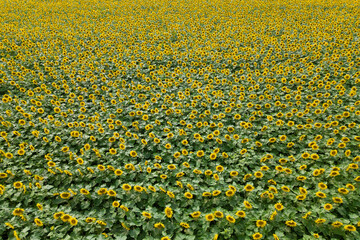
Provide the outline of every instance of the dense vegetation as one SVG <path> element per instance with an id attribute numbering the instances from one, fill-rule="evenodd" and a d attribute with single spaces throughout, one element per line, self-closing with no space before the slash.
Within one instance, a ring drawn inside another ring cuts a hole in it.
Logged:
<path id="1" fill-rule="evenodd" d="M 359 161 L 360 157 L 360 99 L 357 90 L 360 83 L 360 33 L 359 0 L 229 1 L 150 0 L 12 1 L 1 0 L 0 15 L 0 178 L 0 239 L 7 239 L 241 239 L 360 239 Z"/>

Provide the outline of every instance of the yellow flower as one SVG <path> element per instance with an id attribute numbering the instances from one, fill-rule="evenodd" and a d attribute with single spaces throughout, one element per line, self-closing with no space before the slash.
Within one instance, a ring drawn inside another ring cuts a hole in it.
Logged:
<path id="1" fill-rule="evenodd" d="M 154 227 L 159 229 L 164 228 L 165 228 L 164 224 L 160 222 L 159 223 L 155 223 L 154 226 Z"/>
<path id="2" fill-rule="evenodd" d="M 292 220 L 288 220 L 290 221 L 286 221 L 285 224 L 290 227 L 294 227 L 298 224 Z"/>
<path id="3" fill-rule="evenodd" d="M 173 214 L 173 210 L 169 207 L 166 207 L 164 211 L 166 216 L 169 218 L 172 218 Z"/>
<path id="4" fill-rule="evenodd" d="M 145 218 L 149 219 L 153 218 L 152 217 L 151 213 L 147 212 L 142 212 L 142 214 Z"/>
<path id="5" fill-rule="evenodd" d="M 120 206 L 120 203 L 118 201 L 114 201 L 112 204 L 112 206 L 116 208 Z"/>
<path id="6" fill-rule="evenodd" d="M 72 217 L 68 214 L 64 214 L 61 216 L 61 220 L 64 222 L 68 222 L 71 218 Z"/>
<path id="7" fill-rule="evenodd" d="M 182 222 L 181 221 L 180 226 L 182 226 L 184 228 L 188 229 L 190 227 L 188 223 Z"/>
<path id="8" fill-rule="evenodd" d="M 64 214 L 64 212 L 58 212 L 53 215 L 54 219 L 58 219 L 62 217 Z"/>
<path id="9" fill-rule="evenodd" d="M 214 220 L 215 218 L 216 217 L 212 214 L 207 214 L 205 217 L 206 221 L 209 221 L 210 222 Z"/>
<path id="10" fill-rule="evenodd" d="M 114 172 L 116 176 L 121 176 L 123 173 L 123 171 L 119 169 L 116 169 Z"/>
<path id="11" fill-rule="evenodd" d="M 130 191 L 132 187 L 128 184 L 123 184 L 122 187 L 122 189 L 126 191 Z"/>
<path id="12" fill-rule="evenodd" d="M 36 205 L 41 212 L 43 210 L 43 206 L 39 203 L 36 204 Z"/>
<path id="13" fill-rule="evenodd" d="M 117 193 L 113 190 L 108 190 L 107 193 L 108 195 L 113 197 L 117 195 Z"/>
<path id="14" fill-rule="evenodd" d="M 216 170 L 219 172 L 223 172 L 224 171 L 224 167 L 220 165 L 218 165 L 217 167 L 216 165 Z"/>
<path id="15" fill-rule="evenodd" d="M 326 194 L 322 192 L 316 192 L 316 196 L 320 198 L 326 198 Z"/>
<path id="16" fill-rule="evenodd" d="M 194 218 L 196 218 L 200 217 L 201 213 L 200 211 L 195 211 L 197 212 L 194 212 L 190 215 Z"/>
<path id="17" fill-rule="evenodd" d="M 64 199 L 69 199 L 71 196 L 72 195 L 68 192 L 64 192 L 60 194 L 60 197 Z"/>
<path id="18" fill-rule="evenodd" d="M 237 216 L 241 218 L 245 218 L 246 217 L 246 213 L 245 212 L 240 210 L 241 211 L 237 211 L 236 214 Z"/>
<path id="19" fill-rule="evenodd" d="M 18 216 L 19 216 L 23 215 L 24 211 L 25 210 L 21 208 L 17 208 L 13 211 L 13 215 Z"/>
<path id="20" fill-rule="evenodd" d="M 19 189 L 23 187 L 23 184 L 20 182 L 14 182 L 14 184 L 13 184 L 16 189 Z"/>
<path id="21" fill-rule="evenodd" d="M 255 172 L 254 175 L 256 178 L 262 178 L 263 177 L 263 173 L 261 172 Z"/>
<path id="22" fill-rule="evenodd" d="M 119 207 L 126 212 L 130 211 L 129 210 L 126 206 L 122 205 Z"/>
<path id="23" fill-rule="evenodd" d="M 78 221 L 75 217 L 71 217 L 69 221 L 69 222 L 72 226 L 76 226 L 78 222 Z"/>
<path id="24" fill-rule="evenodd" d="M 243 188 L 248 192 L 250 192 L 254 190 L 254 187 L 252 185 L 248 184 Z"/>
<path id="25" fill-rule="evenodd" d="M 356 227 L 352 225 L 345 225 L 344 228 L 346 231 L 356 231 Z"/>
<path id="26" fill-rule="evenodd" d="M 317 224 L 321 224 L 327 221 L 325 220 L 327 219 L 323 219 L 319 218 L 315 220 L 316 225 Z"/>
<path id="27" fill-rule="evenodd" d="M 221 211 L 215 211 L 214 214 L 215 217 L 218 218 L 223 218 L 224 215 L 223 214 Z"/>
<path id="28" fill-rule="evenodd" d="M 221 192 L 220 190 L 214 190 L 212 193 L 213 196 L 217 196 L 222 193 Z"/>
<path id="29" fill-rule="evenodd" d="M 251 206 L 250 202 L 246 201 L 244 201 L 244 204 L 245 208 L 250 209 L 252 208 L 252 204 Z"/>
<path id="30" fill-rule="evenodd" d="M 257 220 L 256 222 L 256 226 L 259 227 L 263 228 L 264 227 L 266 226 L 267 222 L 263 220 Z"/>
<path id="31" fill-rule="evenodd" d="M 264 236 L 260 233 L 256 233 L 252 235 L 252 236 L 254 240 L 258 240 L 262 238 Z"/>
<path id="32" fill-rule="evenodd" d="M 204 151 L 202 150 L 197 151 L 197 155 L 196 153 L 197 157 L 201 157 L 204 156 Z"/>
<path id="33" fill-rule="evenodd" d="M 275 209 L 279 211 L 283 210 L 284 207 L 283 206 L 281 203 L 276 203 L 275 205 Z"/>
<path id="34" fill-rule="evenodd" d="M 193 198 L 193 196 L 190 192 L 186 192 L 184 195 L 186 198 L 191 199 Z"/>
<path id="35" fill-rule="evenodd" d="M 324 205 L 324 209 L 328 211 L 332 210 L 333 206 L 330 204 L 328 203 Z"/>
<path id="36" fill-rule="evenodd" d="M 130 156 L 135 158 L 136 156 L 137 158 L 137 152 L 135 151 L 131 151 L 130 154 Z"/>
<path id="37" fill-rule="evenodd" d="M 336 221 L 332 223 L 332 226 L 336 228 L 340 227 L 344 224 L 338 221 Z"/>
<path id="38" fill-rule="evenodd" d="M 34 221 L 37 226 L 43 226 L 43 222 L 38 218 L 35 218 Z"/>

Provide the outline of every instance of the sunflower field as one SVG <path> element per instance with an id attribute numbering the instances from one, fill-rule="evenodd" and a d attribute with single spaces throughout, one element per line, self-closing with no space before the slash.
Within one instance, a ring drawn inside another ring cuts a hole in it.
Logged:
<path id="1" fill-rule="evenodd" d="M 11 0 L 0 0 L 0 239 L 61 239 L 66 240 L 117 239 L 201 240 L 218 239 L 360 239 L 360 176 L 359 172 L 360 152 L 360 65 L 360 2 L 356 0 L 213 0 L 121 0 Z"/>

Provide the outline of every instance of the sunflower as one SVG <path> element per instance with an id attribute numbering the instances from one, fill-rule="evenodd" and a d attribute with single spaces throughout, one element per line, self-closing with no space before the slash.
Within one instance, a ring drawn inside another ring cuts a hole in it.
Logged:
<path id="1" fill-rule="evenodd" d="M 208 197 L 212 196 L 211 192 L 203 192 L 202 196 L 204 197 Z"/>
<path id="2" fill-rule="evenodd" d="M 226 219 L 229 223 L 235 223 L 236 221 L 236 219 L 230 215 L 228 215 L 227 214 Z"/>
<path id="3" fill-rule="evenodd" d="M 191 216 L 191 217 L 196 218 L 200 217 L 201 213 L 200 211 L 196 211 L 192 213 Z"/>
<path id="4" fill-rule="evenodd" d="M 128 184 L 123 184 L 122 187 L 122 189 L 126 191 L 129 191 L 133 188 Z"/>
<path id="5" fill-rule="evenodd" d="M 269 169 L 269 167 L 265 165 L 266 166 L 263 166 L 259 169 L 262 171 L 268 171 Z"/>
<path id="6" fill-rule="evenodd" d="M 352 225 L 345 225 L 344 228 L 346 231 L 352 231 L 350 232 L 355 231 L 356 231 L 356 227 Z"/>
<path id="7" fill-rule="evenodd" d="M 213 196 L 217 196 L 221 194 L 221 191 L 219 190 L 214 190 L 212 193 Z"/>
<path id="8" fill-rule="evenodd" d="M 135 184 L 134 189 L 136 192 L 142 192 L 143 190 L 144 189 L 140 186 L 136 185 Z"/>
<path id="9" fill-rule="evenodd" d="M 299 187 L 299 190 L 302 195 L 306 195 L 307 193 L 307 189 L 303 188 L 304 187 Z"/>
<path id="10" fill-rule="evenodd" d="M 326 198 L 326 194 L 322 192 L 316 192 L 316 194 L 315 195 L 320 198 Z"/>
<path id="11" fill-rule="evenodd" d="M 245 207 L 245 208 L 250 209 L 252 208 L 252 205 L 249 203 L 251 202 L 245 201 L 243 203 Z"/>
<path id="12" fill-rule="evenodd" d="M 306 199 L 306 195 L 300 194 L 302 195 L 297 195 L 296 198 L 297 200 L 302 201 Z"/>
<path id="13" fill-rule="evenodd" d="M 210 222 L 214 220 L 215 218 L 216 217 L 212 214 L 207 214 L 205 217 L 206 221 L 209 221 Z"/>
<path id="14" fill-rule="evenodd" d="M 172 218 L 173 214 L 173 210 L 169 207 L 166 207 L 164 211 L 166 216 L 169 218 Z"/>
<path id="15" fill-rule="evenodd" d="M 339 197 L 333 197 L 332 199 L 334 203 L 343 203 L 343 199 Z"/>
<path id="16" fill-rule="evenodd" d="M 98 165 L 97 167 L 99 171 L 105 171 L 106 170 L 105 166 L 101 165 Z"/>
<path id="17" fill-rule="evenodd" d="M 290 221 L 286 221 L 285 224 L 290 227 L 294 227 L 298 224 L 292 220 L 288 220 Z"/>
<path id="18" fill-rule="evenodd" d="M 120 207 L 123 211 L 128 212 L 129 210 L 126 206 L 122 205 L 120 205 Z"/>
<path id="19" fill-rule="evenodd" d="M 221 211 L 215 211 L 214 214 L 216 218 L 223 218 L 224 215 L 223 214 Z"/>
<path id="20" fill-rule="evenodd" d="M 217 156 L 217 154 L 215 153 L 211 153 L 210 155 L 210 159 L 213 160 L 215 160 Z"/>
<path id="21" fill-rule="evenodd" d="M 252 235 L 252 236 L 254 240 L 258 240 L 262 238 L 264 236 L 260 233 L 256 233 Z"/>
<path id="22" fill-rule="evenodd" d="M 120 205 L 121 204 L 117 201 L 114 201 L 112 204 L 113 207 L 118 208 Z"/>
<path id="23" fill-rule="evenodd" d="M 136 156 L 137 158 L 137 152 L 135 151 L 131 151 L 130 154 L 130 156 L 135 158 Z"/>
<path id="24" fill-rule="evenodd" d="M 203 157 L 204 155 L 204 151 L 203 150 L 199 150 L 199 152 L 198 150 L 196 154 L 197 156 L 198 157 Z"/>
<path id="25" fill-rule="evenodd" d="M 155 223 L 154 226 L 156 228 L 160 229 L 165 228 L 164 224 L 160 222 L 159 223 Z"/>
<path id="26" fill-rule="evenodd" d="M 256 222 L 256 226 L 259 227 L 263 228 L 264 227 L 266 226 L 267 222 L 263 220 L 257 220 Z"/>
<path id="27" fill-rule="evenodd" d="M 184 222 L 180 222 L 180 226 L 182 226 L 184 228 L 188 229 L 190 227 L 188 223 Z"/>
<path id="28" fill-rule="evenodd" d="M 105 188 L 100 188 L 97 192 L 98 195 L 102 195 L 107 194 L 107 189 Z"/>
<path id="29" fill-rule="evenodd" d="M 354 185 L 350 184 L 346 184 L 346 188 L 350 189 L 350 191 L 355 191 L 356 189 Z"/>
<path id="30" fill-rule="evenodd" d="M 68 214 L 64 214 L 61 216 L 61 220 L 64 222 L 68 222 L 71 218 L 72 217 Z"/>
<path id="31" fill-rule="evenodd" d="M 5 178 L 9 175 L 7 173 L 0 173 L 0 178 Z"/>
<path id="32" fill-rule="evenodd" d="M 60 197 L 63 199 L 69 199 L 71 196 L 72 195 L 68 192 L 64 192 L 60 194 Z"/>
<path id="33" fill-rule="evenodd" d="M 152 217 L 151 213 L 147 212 L 143 211 L 145 212 L 142 212 L 142 215 L 147 219 L 151 219 Z"/>
<path id="34" fill-rule="evenodd" d="M 246 216 L 246 213 L 244 211 L 240 210 L 241 211 L 238 211 L 235 213 L 238 217 L 243 218 L 247 217 Z"/>
<path id="35" fill-rule="evenodd" d="M 231 190 L 229 190 L 225 192 L 226 196 L 228 197 L 232 197 L 235 193 L 235 191 Z"/>
<path id="36" fill-rule="evenodd" d="M 326 222 L 326 219 L 319 218 L 315 220 L 316 225 L 317 224 L 321 224 Z"/>
<path id="37" fill-rule="evenodd" d="M 117 150 L 113 148 L 110 148 L 109 152 L 111 155 L 115 155 L 117 152 Z"/>
<path id="38" fill-rule="evenodd" d="M 243 188 L 248 192 L 250 192 L 254 190 L 254 187 L 252 185 L 248 184 Z"/>
<path id="39" fill-rule="evenodd" d="M 116 176 L 121 176 L 123 173 L 123 171 L 119 169 L 116 169 L 114 172 Z"/>
<path id="40" fill-rule="evenodd" d="M 255 172 L 254 175 L 256 178 L 262 178 L 263 177 L 263 173 L 261 172 Z"/>
<path id="41" fill-rule="evenodd" d="M 58 219 L 62 217 L 64 214 L 64 212 L 58 212 L 53 215 L 54 219 Z"/>
<path id="42" fill-rule="evenodd" d="M 325 210 L 329 211 L 332 210 L 333 206 L 330 204 L 328 203 L 323 206 Z"/>
<path id="43" fill-rule="evenodd" d="M 350 191 L 345 188 L 340 188 L 339 187 L 338 192 L 345 195 L 349 193 L 349 192 Z"/>
<path id="44" fill-rule="evenodd" d="M 24 212 L 24 209 L 20 208 L 17 208 L 13 210 L 13 215 L 16 216 L 22 216 Z"/>
<path id="45" fill-rule="evenodd" d="M 327 185 L 324 183 L 320 182 L 319 184 L 318 182 L 318 187 L 323 190 L 327 189 Z"/>
<path id="46" fill-rule="evenodd" d="M 276 203 L 274 207 L 275 207 L 275 209 L 279 211 L 283 210 L 284 206 L 280 203 Z"/>
<path id="47" fill-rule="evenodd" d="M 19 189 L 23 187 L 23 183 L 19 182 L 14 182 L 13 185 L 16 189 Z"/>
<path id="48" fill-rule="evenodd" d="M 344 224 L 338 221 L 336 221 L 331 224 L 331 225 L 336 228 L 340 227 Z"/>
<path id="49" fill-rule="evenodd" d="M 217 167 L 216 165 L 216 169 L 219 173 L 220 172 L 224 171 L 224 167 L 220 165 L 218 165 Z"/>
<path id="50" fill-rule="evenodd" d="M 38 218 L 35 218 L 34 221 L 37 226 L 43 226 L 43 222 Z"/>
<path id="51" fill-rule="evenodd" d="M 43 210 L 43 206 L 39 203 L 36 204 L 36 205 L 41 212 Z"/>
<path id="52" fill-rule="evenodd" d="M 188 199 L 192 199 L 193 197 L 193 196 L 190 192 L 186 192 L 185 194 L 184 192 L 184 196 Z"/>
<path id="53" fill-rule="evenodd" d="M 69 221 L 69 222 L 71 225 L 72 226 L 76 226 L 78 222 L 78 221 L 75 217 L 71 217 Z"/>

